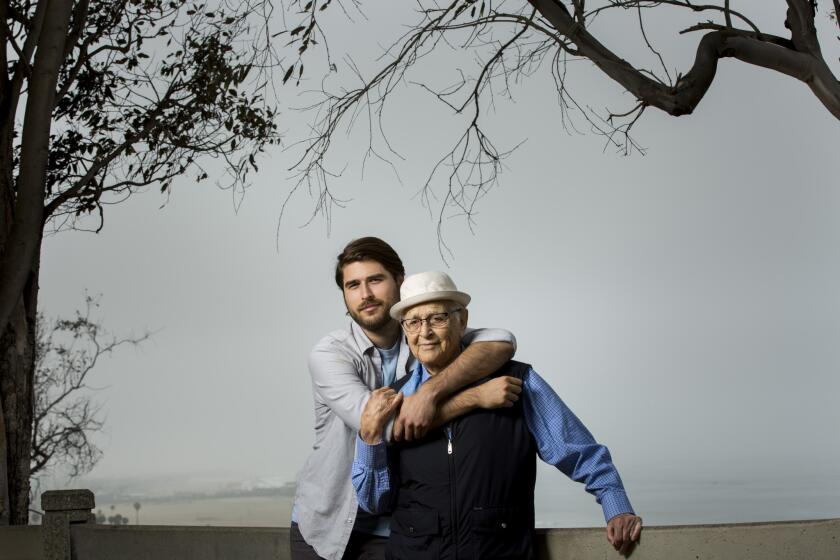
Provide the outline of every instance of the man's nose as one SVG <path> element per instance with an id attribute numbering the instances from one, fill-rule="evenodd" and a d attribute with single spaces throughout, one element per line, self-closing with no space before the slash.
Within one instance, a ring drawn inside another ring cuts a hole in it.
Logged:
<path id="1" fill-rule="evenodd" d="M 420 329 L 420 333 L 424 338 L 428 338 L 432 336 L 433 330 L 430 324 L 430 320 L 427 319 L 422 321 Z"/>
<path id="2" fill-rule="evenodd" d="M 373 297 L 373 293 L 371 289 L 369 284 L 363 282 L 361 285 L 361 295 L 363 299 L 369 299 Z"/>

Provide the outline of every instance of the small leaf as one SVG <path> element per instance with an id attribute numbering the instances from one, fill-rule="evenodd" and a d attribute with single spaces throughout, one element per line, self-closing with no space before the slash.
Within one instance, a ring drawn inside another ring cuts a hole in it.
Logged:
<path id="1" fill-rule="evenodd" d="M 282 81 L 284 84 L 288 81 L 292 74 L 294 69 L 294 64 L 287 69 Z"/>

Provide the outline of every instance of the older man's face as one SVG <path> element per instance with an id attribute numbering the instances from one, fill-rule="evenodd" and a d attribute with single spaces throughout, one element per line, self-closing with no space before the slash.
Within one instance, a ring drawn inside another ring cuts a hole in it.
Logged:
<path id="1" fill-rule="evenodd" d="M 450 364 L 460 354 L 460 342 L 466 328 L 467 316 L 466 308 L 453 312 L 449 310 L 460 308 L 457 303 L 446 301 L 424 303 L 410 308 L 403 315 L 403 321 L 418 319 L 424 320 L 416 332 L 406 331 L 407 338 L 411 351 L 427 369 L 431 374 L 436 374 Z M 432 328 L 431 323 L 432 317 L 442 313 L 448 313 L 448 319 L 445 325 Z"/>

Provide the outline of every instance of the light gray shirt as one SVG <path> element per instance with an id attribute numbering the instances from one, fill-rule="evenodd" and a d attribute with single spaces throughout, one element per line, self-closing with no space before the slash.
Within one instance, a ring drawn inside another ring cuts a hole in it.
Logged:
<path id="1" fill-rule="evenodd" d="M 355 451 L 355 439 L 360 427 L 361 415 L 371 391 L 382 386 L 382 366 L 380 354 L 361 328 L 352 320 L 349 329 L 332 332 L 317 343 L 310 354 L 309 363 L 315 411 L 315 441 L 312 451 L 298 477 L 294 508 L 299 529 L 307 543 L 314 548 L 318 555 L 329 560 L 341 560 L 356 519 L 358 505 L 351 479 L 351 469 Z M 475 342 L 503 341 L 517 344 L 511 332 L 499 329 L 468 329 L 461 342 L 465 345 Z M 409 350 L 405 337 L 401 336 L 396 380 L 411 373 L 415 360 Z"/>

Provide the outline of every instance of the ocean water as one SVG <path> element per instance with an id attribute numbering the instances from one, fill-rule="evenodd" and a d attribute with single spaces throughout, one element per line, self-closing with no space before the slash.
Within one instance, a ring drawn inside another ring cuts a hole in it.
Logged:
<path id="1" fill-rule="evenodd" d="M 796 478 L 757 479 L 745 477 L 741 479 L 678 482 L 653 480 L 625 482 L 634 507 L 648 526 L 669 525 L 731 523 L 830 518 L 840 518 L 840 474 L 800 480 Z M 96 504 L 106 517 L 118 513 L 130 519 L 130 523 L 175 525 L 254 526 L 289 526 L 292 499 L 290 495 L 191 498 L 158 498 L 145 502 L 140 497 L 141 509 L 137 513 L 133 508 L 133 501 Z M 558 472 L 541 468 L 535 495 L 537 527 L 587 527 L 605 525 L 602 513 L 594 498 L 586 493 L 582 485 L 570 481 Z"/>
<path id="2" fill-rule="evenodd" d="M 292 496 L 277 495 L 271 496 L 216 497 L 182 499 L 180 498 L 145 500 L 136 498 L 141 505 L 139 512 L 134 510 L 132 501 L 120 501 L 97 504 L 97 508 L 107 517 L 119 514 L 128 518 L 130 524 L 157 525 L 218 526 L 270 527 L 289 526 L 292 503 Z"/>
<path id="3" fill-rule="evenodd" d="M 722 480 L 694 480 L 684 481 L 665 480 L 624 481 L 635 512 L 642 516 L 646 525 L 670 525 L 736 523 L 833 518 L 840 518 L 840 473 L 816 478 L 798 479 L 793 472 L 790 477 L 767 479 L 745 477 Z M 550 484 L 546 479 L 546 473 L 540 471 L 535 500 L 538 527 L 575 527 L 598 526 L 604 523 L 600 508 L 592 497 L 585 493 L 581 485 L 570 482 L 558 473 Z"/>

